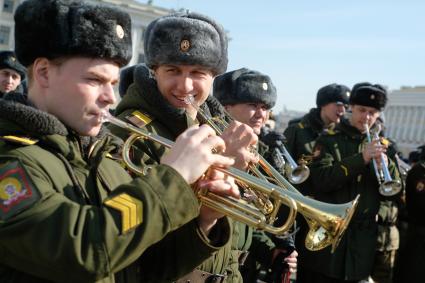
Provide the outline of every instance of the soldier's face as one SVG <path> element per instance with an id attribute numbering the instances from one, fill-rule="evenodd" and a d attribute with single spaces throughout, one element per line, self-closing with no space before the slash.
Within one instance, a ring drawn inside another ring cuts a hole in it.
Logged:
<path id="1" fill-rule="evenodd" d="M 170 104 L 177 108 L 184 108 L 190 111 L 194 110 L 192 106 L 187 104 L 185 100 L 188 96 L 193 96 L 194 100 L 197 105 L 201 105 L 207 98 L 211 90 L 214 76 L 211 71 L 200 66 L 194 65 L 159 65 L 154 71 L 158 87 L 161 93 Z"/>
<path id="2" fill-rule="evenodd" d="M 236 120 L 240 122 L 248 125 L 254 130 L 255 134 L 259 135 L 261 131 L 261 127 L 265 126 L 265 123 L 269 117 L 270 111 L 266 105 L 261 103 L 239 103 L 241 104 L 227 105 L 225 107 L 226 109 L 232 117 Z"/>
<path id="3" fill-rule="evenodd" d="M 356 128 L 361 132 L 364 133 L 366 128 L 365 129 L 365 124 L 368 124 L 369 128 L 373 126 L 380 114 L 380 111 L 377 109 L 372 107 L 359 105 L 351 105 L 351 109 L 352 113 L 350 120 L 350 124 Z"/>
<path id="4" fill-rule="evenodd" d="M 96 136 L 99 132 L 101 125 L 101 116 L 104 111 L 108 111 L 111 104 L 115 103 L 114 86 L 117 84 L 119 76 L 119 67 L 114 62 L 99 59 L 79 58 L 72 58 L 58 64 L 52 64 L 52 61 L 43 58 L 40 63 L 45 62 L 40 67 L 45 69 L 41 76 L 37 78 L 44 91 L 43 97 L 38 99 L 36 104 L 38 108 L 54 115 L 66 125 L 70 127 L 78 133 L 82 135 L 91 136 Z"/>
<path id="5" fill-rule="evenodd" d="M 21 76 L 15 71 L 12 69 L 6 68 L 0 70 L 0 92 L 3 93 L 9 93 L 7 92 L 13 91 L 18 87 L 21 82 Z"/>
<path id="6" fill-rule="evenodd" d="M 329 103 L 321 107 L 321 116 L 324 121 L 323 122 L 327 125 L 331 123 L 339 123 L 341 118 L 345 113 L 346 109 L 344 104 L 338 104 L 334 102 L 333 103 Z"/>

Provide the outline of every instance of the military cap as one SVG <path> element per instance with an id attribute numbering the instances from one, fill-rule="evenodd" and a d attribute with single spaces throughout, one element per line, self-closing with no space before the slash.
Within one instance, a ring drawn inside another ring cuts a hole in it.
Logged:
<path id="1" fill-rule="evenodd" d="M 333 83 L 325 86 L 319 89 L 316 98 L 316 104 L 318 108 L 330 103 L 337 103 L 344 104 L 344 105 L 348 104 L 348 98 L 350 95 L 350 90 L 347 86 Z"/>
<path id="2" fill-rule="evenodd" d="M 122 66 L 126 65 L 132 57 L 131 20 L 128 14 L 115 8 L 87 4 L 83 1 L 55 0 L 26 0 L 18 7 L 15 13 L 15 51 L 19 60 L 23 65 L 28 66 L 33 63 L 36 58 L 43 57 L 50 59 L 71 56 L 78 56 L 111 60 Z"/>
<path id="3" fill-rule="evenodd" d="M 252 70 L 245 68 L 240 68 L 242 69 L 235 70 L 216 77 L 213 84 L 213 95 L 224 105 L 230 105 L 242 103 L 263 103 L 270 109 L 275 105 L 277 97 L 276 89 L 271 80 L 270 77 L 257 71 Z"/>
<path id="4" fill-rule="evenodd" d="M 387 100 L 387 92 L 385 88 L 381 85 L 377 84 L 371 85 L 373 84 L 366 82 L 362 82 L 364 83 L 359 83 L 353 86 L 351 93 L 350 99 L 349 100 L 350 104 L 367 106 L 375 108 L 382 112 L 386 104 Z"/>
<path id="5" fill-rule="evenodd" d="M 212 19 L 206 16 L 192 12 L 187 11 L 175 13 L 161 17 L 155 20 L 148 25 L 145 31 L 144 36 L 145 63 L 150 68 L 164 64 L 189 65 L 199 65 L 212 70 L 215 75 L 220 74 L 226 71 L 228 62 L 227 45 L 227 37 L 222 27 Z"/>
<path id="6" fill-rule="evenodd" d="M 26 68 L 18 61 L 14 52 L 12 51 L 1 51 L 0 54 L 0 69 L 11 69 L 15 71 L 20 75 L 22 81 L 25 79 L 26 72 Z"/>

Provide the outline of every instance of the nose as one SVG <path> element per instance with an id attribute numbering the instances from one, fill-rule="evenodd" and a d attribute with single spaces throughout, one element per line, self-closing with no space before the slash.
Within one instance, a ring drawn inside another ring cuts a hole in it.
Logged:
<path id="1" fill-rule="evenodd" d="M 6 77 L 6 81 L 8 84 L 12 84 L 13 82 L 13 77 L 9 75 L 9 76 Z"/>
<path id="2" fill-rule="evenodd" d="M 177 88 L 177 90 L 181 93 L 190 93 L 193 89 L 193 80 L 190 76 L 184 75 L 178 79 Z"/>
<path id="3" fill-rule="evenodd" d="M 256 108 L 255 115 L 258 119 L 259 118 L 265 119 L 267 115 L 267 112 L 268 110 L 261 106 L 257 106 Z"/>
<path id="4" fill-rule="evenodd" d="M 104 102 L 106 104 L 111 105 L 115 103 L 116 102 L 116 98 L 114 88 L 112 84 L 108 83 L 109 84 L 105 84 L 102 90 L 102 94 L 100 97 L 103 103 Z"/>

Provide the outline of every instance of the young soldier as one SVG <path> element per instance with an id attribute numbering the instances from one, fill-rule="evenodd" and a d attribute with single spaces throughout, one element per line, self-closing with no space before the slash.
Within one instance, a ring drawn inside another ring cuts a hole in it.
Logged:
<path id="1" fill-rule="evenodd" d="M 190 187 L 211 165 L 228 166 L 234 162 L 228 158 L 211 152 L 213 148 L 220 150 L 224 148 L 224 143 L 209 127 L 192 128 L 181 135 L 170 152 L 161 159 L 163 164 L 152 168 L 145 177 L 132 178 L 119 164 L 109 158 L 117 149 L 119 142 L 102 129 L 102 115 L 115 101 L 113 89 L 118 80 L 119 69 L 131 59 L 131 31 L 129 15 L 113 8 L 87 5 L 80 1 L 40 0 L 27 0 L 17 8 L 15 16 L 15 40 L 17 57 L 29 70 L 29 96 L 11 96 L 0 101 L 0 265 L 2 282 L 161 282 L 192 269 L 228 241 L 229 226 L 217 221 L 218 215 L 203 210 L 199 217 L 199 203 Z M 197 184 L 223 194 L 237 196 L 236 187 L 223 179 L 211 179 L 207 177 Z M 156 252 L 161 254 L 161 261 L 157 261 L 145 253 L 146 249 L 159 241 L 164 242 Z M 190 247 L 197 252 L 182 262 L 180 253 Z M 177 245 L 167 245 L 170 235 L 184 240 Z M 153 266 L 165 264 L 159 273 Z"/>
<path id="2" fill-rule="evenodd" d="M 134 75 L 134 83 L 129 86 L 126 93 L 114 113 L 120 118 L 161 136 L 173 140 L 183 131 L 192 125 L 201 122 L 202 118 L 198 116 L 198 106 L 213 116 L 220 115 L 219 103 L 209 96 L 215 76 L 225 71 L 227 67 L 227 39 L 223 28 L 213 20 L 200 14 L 188 12 L 181 12 L 162 17 L 149 24 L 145 32 L 144 45 L 146 65 L 139 65 L 135 67 L 134 71 L 129 73 Z M 230 261 L 237 260 L 229 243 L 212 257 L 190 273 L 181 278 L 178 282 L 221 282 L 233 273 L 238 273 L 238 268 L 227 270 Z M 226 143 L 226 149 L 225 154 L 237 157 L 234 165 L 239 168 L 245 168 L 249 162 L 256 161 L 256 156 L 248 150 L 250 145 L 256 143 L 256 137 L 250 128 L 235 122 L 222 136 Z M 156 164 L 166 151 L 164 147 L 154 142 L 147 140 L 143 140 L 136 143 L 133 152 L 136 162 L 141 159 L 148 164 Z M 111 130 L 122 138 L 127 138 L 128 134 L 112 125 Z M 181 254 L 182 258 L 193 257 L 196 252 L 192 249 Z M 140 155 L 138 149 L 142 149 L 146 154 Z M 159 259 L 163 256 L 158 253 L 154 255 Z M 192 98 L 192 105 L 188 98 Z"/>
<path id="3" fill-rule="evenodd" d="M 379 187 L 372 160 L 377 160 L 378 167 L 383 165 L 379 162 L 381 154 L 385 154 L 385 148 L 376 140 L 367 142 L 366 129 L 374 127 L 375 122 L 385 106 L 387 99 L 387 92 L 382 86 L 369 84 L 354 88 L 349 100 L 352 114 L 348 120 L 343 120 L 334 129 L 323 133 L 316 141 L 313 153 L 314 160 L 310 167 L 312 180 L 315 185 L 313 195 L 316 199 L 329 203 L 344 203 L 352 200 L 360 193 L 360 198 L 356 211 L 340 243 L 332 255 L 329 248 L 308 255 L 308 276 L 299 275 L 303 277 L 299 282 L 357 282 L 368 277 L 372 270 L 377 240 L 377 215 L 382 197 L 379 192 Z M 386 162 L 393 179 L 399 180 L 398 172 L 394 162 L 388 157 Z"/>
<path id="4" fill-rule="evenodd" d="M 310 112 L 303 116 L 299 122 L 290 123 L 284 133 L 286 140 L 285 146 L 293 159 L 297 162 L 301 159 L 310 159 L 313 153 L 315 141 L 321 132 L 326 128 L 335 126 L 335 124 L 339 123 L 345 112 L 345 109 L 348 103 L 348 96 L 350 92 L 349 88 L 343 85 L 335 84 L 330 84 L 319 89 L 317 94 L 316 101 L 317 107 L 310 110 Z M 300 185 L 299 188 L 303 194 L 308 194 L 311 187 L 307 181 L 304 185 Z"/>
<path id="5" fill-rule="evenodd" d="M 23 79 L 24 81 L 26 71 L 24 66 L 21 65 L 16 58 L 14 51 L 1 51 L 0 54 L 0 98 L 4 96 L 5 93 L 11 92 L 16 90 L 20 84 Z"/>
<path id="6" fill-rule="evenodd" d="M 242 68 L 219 76 L 214 80 L 213 94 L 225 108 L 232 118 L 251 127 L 256 135 L 260 135 L 261 130 L 268 119 L 270 113 L 270 109 L 275 105 L 276 99 L 276 89 L 269 76 L 263 74 L 257 71 Z M 284 262 L 279 263 L 282 265 L 287 262 L 292 273 L 296 271 L 297 253 L 294 249 L 292 239 L 287 239 L 278 247 L 264 232 L 254 231 L 251 228 L 239 222 L 238 229 L 240 234 L 239 240 L 233 244 L 240 250 L 250 250 L 249 260 L 246 265 L 242 267 L 244 278 L 244 282 L 256 282 L 256 270 L 255 261 L 259 262 L 265 270 L 270 269 L 274 261 L 279 253 L 284 253 L 285 257 Z M 268 149 L 264 143 L 258 142 L 257 147 L 260 154 L 265 155 Z"/>

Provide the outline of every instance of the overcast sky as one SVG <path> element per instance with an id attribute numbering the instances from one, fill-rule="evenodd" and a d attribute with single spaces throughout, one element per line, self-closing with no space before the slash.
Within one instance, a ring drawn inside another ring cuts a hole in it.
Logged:
<path id="1" fill-rule="evenodd" d="M 425 85 L 425 1 L 364 0 L 348 1 L 319 0 L 313 1 L 300 0 L 296 1 L 278 0 L 261 1 L 223 0 L 153 0 L 154 5 L 177 10 L 183 8 L 205 14 L 219 21 L 229 33 L 231 40 L 229 44 L 229 70 L 245 67 L 268 74 L 278 89 L 278 100 L 274 111 L 279 113 L 284 106 L 288 109 L 306 111 L 315 105 L 315 97 L 318 89 L 326 84 L 339 83 L 351 87 L 358 82 L 365 81 L 384 84 L 391 90 L 406 86 Z"/>

